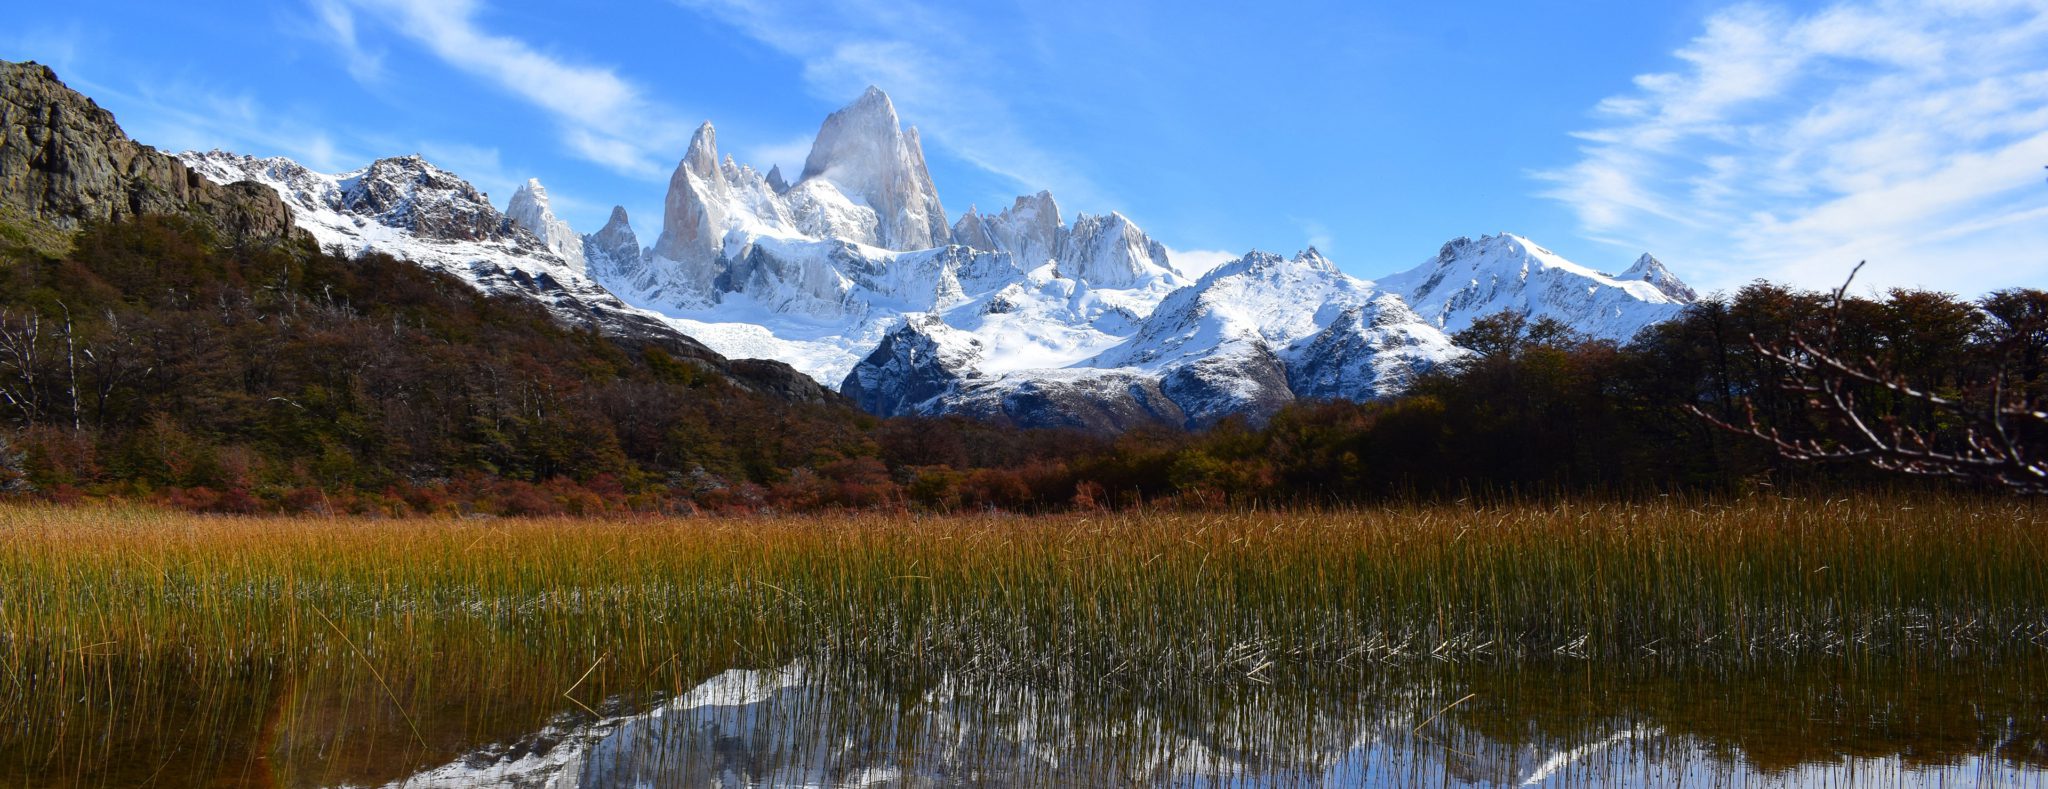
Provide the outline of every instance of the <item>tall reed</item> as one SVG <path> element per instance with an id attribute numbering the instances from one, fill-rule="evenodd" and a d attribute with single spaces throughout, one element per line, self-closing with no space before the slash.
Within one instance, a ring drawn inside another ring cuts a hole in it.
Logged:
<path id="1" fill-rule="evenodd" d="M 255 736 L 307 718 L 349 719 L 289 691 L 308 671 L 343 677 L 341 697 L 316 702 L 355 710 L 362 749 L 405 747 L 429 754 L 633 693 L 680 692 L 720 669 L 804 659 L 888 673 L 905 667 L 1073 692 L 1114 689 L 1157 695 L 1281 681 L 1311 673 L 1388 671 L 1415 664 L 1575 660 L 1731 665 L 1833 655 L 1987 659 L 2042 650 L 2048 631 L 2048 509 L 2026 501 L 1921 496 L 1828 501 L 1758 497 L 1731 501 L 1400 507 L 1373 510 L 930 518 L 883 514 L 718 520 L 486 520 L 382 521 L 306 518 L 209 518 L 141 509 L 0 508 L 0 726 L 0 743 L 96 742 L 109 749 L 199 709 Z M 81 739 L 53 698 L 130 707 L 118 730 Z M 427 708 L 473 684 L 492 685 L 501 714 L 441 715 Z M 188 687 L 245 699 L 179 699 Z"/>

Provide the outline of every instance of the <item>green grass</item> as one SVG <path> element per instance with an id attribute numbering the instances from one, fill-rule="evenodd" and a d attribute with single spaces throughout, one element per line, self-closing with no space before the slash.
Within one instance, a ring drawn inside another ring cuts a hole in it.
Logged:
<path id="1" fill-rule="evenodd" d="M 803 660 L 884 674 L 910 669 L 1084 692 L 1127 692 L 1156 697 L 1439 665 L 1571 661 L 1728 667 L 1820 658 L 1942 659 L 2038 656 L 2048 636 L 2048 509 L 2022 500 L 1926 497 L 1490 507 L 1440 506 L 1351 511 L 1218 514 L 1130 513 L 1033 518 L 866 515 L 720 520 L 492 520 L 378 521 L 306 518 L 210 518 L 139 509 L 0 508 L 0 697 L 0 754 L 58 754 L 78 764 L 188 728 L 234 732 L 252 754 L 326 739 L 324 763 L 401 746 L 431 755 L 531 729 L 559 710 L 687 689 L 719 669 Z M 81 698 L 121 715 L 85 713 Z"/>
<path id="2" fill-rule="evenodd" d="M 71 247 L 71 233 L 58 229 L 46 222 L 29 217 L 17 208 L 0 204 L 0 251 L 19 251 L 55 257 L 65 254 Z"/>

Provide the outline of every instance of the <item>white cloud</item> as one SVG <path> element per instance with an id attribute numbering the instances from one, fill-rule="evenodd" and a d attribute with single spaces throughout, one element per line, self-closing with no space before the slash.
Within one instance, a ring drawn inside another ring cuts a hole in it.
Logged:
<path id="1" fill-rule="evenodd" d="M 1333 254 L 1336 247 L 1336 240 L 1327 225 L 1319 220 L 1311 218 L 1294 218 L 1293 221 L 1297 227 L 1305 236 L 1305 245 L 1316 249 L 1327 256 Z"/>
<path id="2" fill-rule="evenodd" d="M 369 49 L 359 40 L 353 11 L 341 0 L 313 0 L 312 7 L 318 22 L 317 35 L 323 38 L 340 53 L 351 76 L 360 81 L 369 82 L 381 79 L 383 73 L 382 52 Z"/>
<path id="3" fill-rule="evenodd" d="M 1190 277 L 1197 278 L 1218 267 L 1242 257 L 1242 253 L 1231 252 L 1224 250 L 1184 250 L 1168 248 L 1168 259 L 1175 269 Z"/>
<path id="4" fill-rule="evenodd" d="M 763 171 L 779 166 L 787 179 L 795 180 L 803 169 L 813 143 L 813 134 L 804 134 L 779 142 L 743 147 L 737 159 Z"/>
<path id="5" fill-rule="evenodd" d="M 989 43 L 976 32 L 982 9 L 978 6 L 928 5 L 887 0 L 841 0 L 829 3 L 800 0 L 674 0 L 678 5 L 717 18 L 752 39 L 800 63 L 807 90 L 816 97 L 831 102 L 852 101 L 868 84 L 884 88 L 908 122 L 919 127 L 922 139 L 978 167 L 1011 180 L 1023 193 L 1052 188 L 1067 203 L 1101 206 L 1114 201 L 1066 157 L 1036 145 L 1020 128 L 1012 96 L 1019 92 L 1042 99 L 1053 86 L 1033 85 L 1008 91 L 998 87 L 1016 72 L 1016 64 L 995 61 Z"/>
<path id="6" fill-rule="evenodd" d="M 1535 175 L 1550 184 L 1545 194 L 1573 210 L 1586 237 L 1635 249 L 1652 249 L 1707 287 L 1731 287 L 1758 276 L 1813 287 L 1836 283 L 1857 260 L 1870 259 L 1865 281 L 1874 286 L 1928 286 L 1972 293 L 2048 279 L 2048 228 L 2035 221 L 2048 198 L 2041 168 L 2048 156 L 2048 3 L 2041 0 L 1848 0 L 1802 16 L 1774 7 L 1746 3 L 1713 14 L 1700 35 L 1675 53 L 1680 69 L 1635 77 L 1633 91 L 1601 101 L 1593 112 L 1605 124 L 1575 135 L 1584 142 L 1577 162 Z"/>
<path id="7" fill-rule="evenodd" d="M 360 22 L 352 12 L 366 12 L 395 32 L 408 37 L 451 66 L 492 83 L 550 114 L 561 127 L 564 145 L 576 156 L 628 175 L 656 178 L 666 175 L 665 155 L 681 148 L 691 127 L 671 120 L 674 115 L 648 98 L 641 89 L 609 68 L 575 63 L 542 51 L 522 39 L 485 30 L 476 19 L 481 6 L 474 0 L 316 0 L 317 8 L 338 44 L 353 52 Z"/>

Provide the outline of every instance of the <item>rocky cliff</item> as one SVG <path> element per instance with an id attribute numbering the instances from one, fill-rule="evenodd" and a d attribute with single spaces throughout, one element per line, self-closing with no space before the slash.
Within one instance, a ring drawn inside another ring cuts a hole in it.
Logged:
<path id="1" fill-rule="evenodd" d="M 39 64 L 0 62 L 0 205 L 13 215 L 61 229 L 75 228 L 80 222 L 95 219 L 119 219 L 145 214 L 190 214 L 205 220 L 233 243 L 264 243 L 308 236 L 294 227 L 290 211 L 277 193 L 255 184 L 216 184 L 193 172 L 175 157 L 129 139 L 109 112 L 64 84 L 50 68 Z"/>

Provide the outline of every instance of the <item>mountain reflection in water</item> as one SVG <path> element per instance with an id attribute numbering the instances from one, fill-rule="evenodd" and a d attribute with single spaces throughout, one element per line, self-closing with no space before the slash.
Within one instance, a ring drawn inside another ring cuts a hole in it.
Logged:
<path id="1" fill-rule="evenodd" d="M 1918 785 L 2023 786 L 2048 784 L 2048 729 L 2038 697 L 1994 691 L 1966 678 L 1915 677 L 1911 688 L 1890 671 L 1848 673 L 1831 693 L 1806 674 L 1741 677 L 1733 683 L 1691 675 L 1612 681 L 1592 672 L 1573 677 L 1500 675 L 1387 677 L 1334 693 L 1307 688 L 1237 689 L 1207 700 L 1154 703 L 943 677 L 907 686 L 848 671 L 819 671 L 794 662 L 781 668 L 727 671 L 642 713 L 604 717 L 565 713 L 529 737 L 485 747 L 388 785 L 398 787 L 824 786 L 1112 786 L 1707 785 L 1866 786 Z M 1968 702 L 1951 695 L 1956 690 L 1991 694 Z"/>

